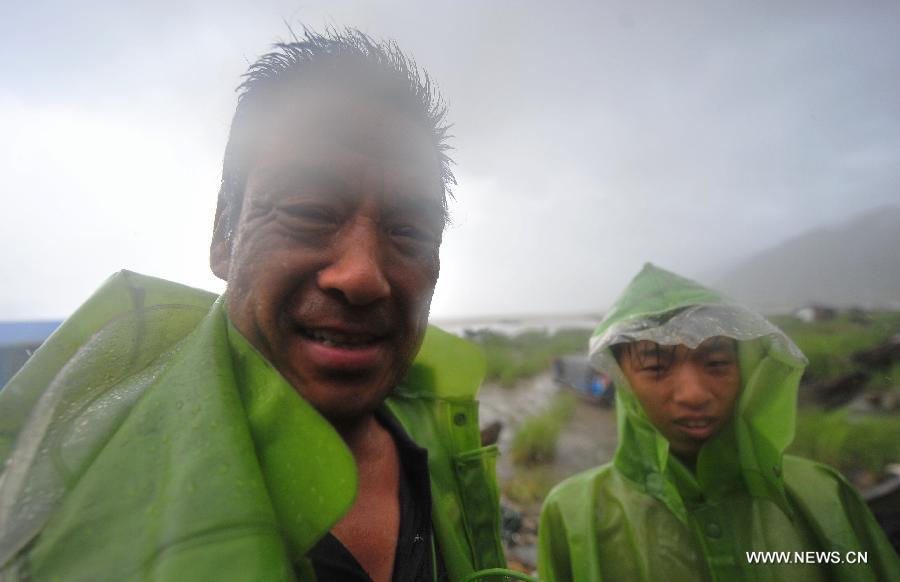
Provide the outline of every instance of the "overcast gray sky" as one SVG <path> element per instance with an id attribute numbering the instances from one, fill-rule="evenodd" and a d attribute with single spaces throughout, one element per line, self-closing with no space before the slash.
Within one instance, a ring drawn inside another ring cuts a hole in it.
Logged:
<path id="1" fill-rule="evenodd" d="M 288 37 L 284 22 L 357 27 L 376 36 L 393 38 L 436 78 L 450 106 L 459 183 L 442 252 L 442 272 L 432 311 L 437 318 L 492 314 L 603 311 L 646 260 L 700 279 L 735 261 L 806 230 L 900 200 L 900 2 L 522 2 L 178 1 L 35 1 L 0 5 L 0 194 L 0 319 L 62 318 L 72 311 L 112 272 L 125 268 L 219 291 L 224 287 L 208 272 L 207 253 L 223 150 L 241 72 L 274 41 Z"/>

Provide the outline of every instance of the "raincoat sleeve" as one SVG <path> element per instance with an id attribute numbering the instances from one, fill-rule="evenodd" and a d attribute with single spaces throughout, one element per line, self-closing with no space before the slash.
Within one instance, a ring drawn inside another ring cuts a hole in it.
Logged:
<path id="1" fill-rule="evenodd" d="M 900 582 L 900 558 L 888 541 L 884 531 L 877 522 L 866 504 L 854 488 L 844 481 L 842 491 L 847 514 L 857 537 L 860 541 L 862 547 L 869 548 L 866 555 L 871 568 L 876 574 L 876 579 L 895 582 Z"/>
<path id="2" fill-rule="evenodd" d="M 606 476 L 609 467 L 605 466 L 581 473 L 558 485 L 549 493 L 542 509 L 539 530 L 538 555 L 538 568 L 541 582 L 566 582 L 574 580 L 589 582 L 598 582 L 602 580 L 594 525 L 597 517 L 594 495 L 597 480 Z"/>
<path id="3" fill-rule="evenodd" d="M 544 582 L 551 582 L 573 580 L 570 561 L 571 554 L 564 525 L 558 507 L 555 502 L 549 500 L 542 509 L 539 528 L 541 533 L 539 537 L 538 560 L 540 579 Z"/>
<path id="4" fill-rule="evenodd" d="M 829 549 L 836 550 L 846 557 L 848 553 L 864 554 L 868 569 L 862 569 L 859 564 L 842 563 L 836 566 L 847 579 L 861 579 L 863 572 L 874 575 L 873 580 L 900 581 L 900 559 L 867 505 L 853 486 L 838 472 L 825 465 L 786 455 L 784 465 L 789 477 L 786 484 L 793 500 L 812 526 L 820 540 L 825 541 Z"/>

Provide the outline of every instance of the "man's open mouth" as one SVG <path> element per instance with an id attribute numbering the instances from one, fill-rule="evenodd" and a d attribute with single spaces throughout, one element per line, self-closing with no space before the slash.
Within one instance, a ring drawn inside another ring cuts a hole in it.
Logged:
<path id="1" fill-rule="evenodd" d="M 383 336 L 363 333 L 347 333 L 324 329 L 310 328 L 299 328 L 298 333 L 305 338 L 330 347 L 335 347 L 343 349 L 364 349 L 374 345 L 383 339 Z"/>
<path id="2" fill-rule="evenodd" d="M 704 428 L 714 423 L 714 419 L 710 417 L 703 417 L 705 418 L 689 419 L 680 419 L 675 421 L 675 424 L 689 428 Z"/>

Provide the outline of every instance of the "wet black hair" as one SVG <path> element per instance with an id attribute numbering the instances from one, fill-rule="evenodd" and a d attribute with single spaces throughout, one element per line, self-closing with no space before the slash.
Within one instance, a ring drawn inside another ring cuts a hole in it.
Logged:
<path id="1" fill-rule="evenodd" d="M 679 345 L 664 345 L 654 342 L 653 355 L 653 360 L 659 368 L 657 373 L 657 377 L 664 375 L 672 365 L 676 363 L 677 353 Z M 621 343 L 614 344 L 609 348 L 621 369 L 623 358 L 628 357 L 633 366 L 642 366 L 644 361 L 643 356 L 634 349 L 638 342 Z M 737 350 L 737 340 L 727 337 L 719 336 L 715 338 L 710 338 L 706 341 L 712 340 L 712 345 L 714 346 L 723 344 L 732 346 L 735 351 Z"/>
<path id="2" fill-rule="evenodd" d="M 445 102 L 427 72 L 418 68 L 415 61 L 403 54 L 395 41 L 375 39 L 354 28 L 337 29 L 330 27 L 321 33 L 304 26 L 300 35 L 291 30 L 293 41 L 275 43 L 270 51 L 251 64 L 238 87 L 238 104 L 233 118 L 225 151 L 218 203 L 226 239 L 230 238 L 238 221 L 248 174 L 253 157 L 253 142 L 244 138 L 255 122 L 254 114 L 265 109 L 270 103 L 267 96 L 291 83 L 337 82 L 351 90 L 365 87 L 368 95 L 373 95 L 372 87 L 377 86 L 379 98 L 391 103 L 429 131 L 439 164 L 443 189 L 440 201 L 443 218 L 447 222 L 447 196 L 452 197 L 451 186 L 456 184 L 447 142 L 449 137 Z"/>

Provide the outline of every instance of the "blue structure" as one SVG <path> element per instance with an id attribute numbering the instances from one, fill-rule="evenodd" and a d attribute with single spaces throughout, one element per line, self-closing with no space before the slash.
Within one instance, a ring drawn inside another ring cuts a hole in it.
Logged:
<path id="1" fill-rule="evenodd" d="M 35 350 L 58 328 L 62 321 L 28 321 L 0 322 L 0 387 L 4 386 L 9 380 L 24 364 Z"/>
<path id="2" fill-rule="evenodd" d="M 571 355 L 559 357 L 553 361 L 553 379 L 557 384 L 574 390 L 585 399 L 590 402 L 604 406 L 611 406 L 614 398 L 614 386 L 607 375 L 594 369 L 589 362 L 587 356 L 578 356 Z"/>

